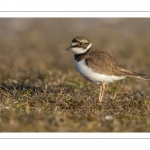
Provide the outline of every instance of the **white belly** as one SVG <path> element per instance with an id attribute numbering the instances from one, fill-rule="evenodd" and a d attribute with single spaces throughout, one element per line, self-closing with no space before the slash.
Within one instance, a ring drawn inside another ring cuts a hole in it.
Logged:
<path id="1" fill-rule="evenodd" d="M 109 75 L 102 74 L 96 73 L 86 65 L 85 60 L 81 60 L 83 61 L 77 62 L 75 60 L 75 62 L 77 69 L 83 77 L 84 77 L 88 80 L 97 84 L 105 83 L 106 84 L 110 84 L 108 83 L 113 82 L 119 80 L 127 78 L 124 76 L 119 77 L 114 75 L 109 76 Z"/>

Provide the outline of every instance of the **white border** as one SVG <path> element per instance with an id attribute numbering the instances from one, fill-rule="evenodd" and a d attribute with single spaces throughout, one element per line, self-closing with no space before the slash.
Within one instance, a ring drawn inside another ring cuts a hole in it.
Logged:
<path id="1" fill-rule="evenodd" d="M 150 139 L 150 135 L 147 131 L 147 133 L 140 132 L 142 133 L 133 133 L 125 132 L 117 133 L 111 132 L 113 133 L 108 132 L 104 132 L 90 133 L 84 133 L 78 132 L 74 133 L 64 132 L 54 132 L 56 133 L 51 132 L 41 133 L 43 132 L 37 133 L 30 133 L 26 132 L 28 133 L 0 133 L 0 139 L 13 139 L 11 138 L 18 139 L 16 138 L 21 139 L 21 138 L 24 139 Z"/>
<path id="2" fill-rule="evenodd" d="M 43 150 L 47 149 L 62 150 L 62 149 L 69 150 L 100 150 L 98 149 L 107 150 L 111 150 L 109 149 L 116 150 L 134 150 L 148 149 L 149 145 L 149 139 L 141 140 L 126 139 L 122 140 L 123 139 L 118 140 L 114 139 L 100 139 L 102 140 L 96 139 L 89 139 L 91 140 L 83 139 L 60 139 L 37 139 L 28 139 L 24 140 L 20 139 L 6 139 L 8 140 L 2 139 L 1 142 L 1 149 L 5 149 L 11 150 L 9 149 L 19 150 L 21 149 L 26 150 L 30 149 L 37 150 Z"/>
<path id="3" fill-rule="evenodd" d="M 58 0 L 29 0 L 31 1 L 23 0 L 1 0 L 0 3 L 0 10 L 3 11 L 59 11 L 97 11 L 101 10 L 102 11 L 149 11 L 149 1 L 147 0 L 138 0 L 134 1 L 128 0 L 91 0 L 85 1 L 87 0 L 77 0 L 73 1 L 69 0 L 62 0 L 64 1 Z"/>
<path id="4" fill-rule="evenodd" d="M 149 18 L 150 16 L 150 12 L 68 12 L 64 11 L 66 12 L 0 12 L 0 17 L 3 18 L 7 18 L 11 17 L 16 18 L 62 18 L 60 17 L 67 18 L 144 18 Z"/>

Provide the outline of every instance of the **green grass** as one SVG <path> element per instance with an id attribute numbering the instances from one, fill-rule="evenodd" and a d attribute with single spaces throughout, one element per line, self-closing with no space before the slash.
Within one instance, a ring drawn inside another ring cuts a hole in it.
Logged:
<path id="1" fill-rule="evenodd" d="M 98 103 L 99 86 L 93 84 L 82 78 L 75 68 L 73 61 L 73 54 L 64 50 L 70 45 L 72 38 L 78 35 L 84 35 L 92 41 L 93 45 L 97 45 L 106 50 L 111 55 L 117 59 L 120 63 L 130 70 L 149 74 L 150 70 L 149 67 L 150 65 L 149 48 L 150 39 L 148 35 L 150 34 L 149 27 L 150 22 L 149 19 L 107 19 L 93 19 L 0 19 L 4 26 L 0 26 L 3 37 L 0 37 L 0 121 L 0 131 L 3 132 L 150 132 L 150 92 L 149 81 L 129 78 L 121 82 L 116 82 L 109 85 L 106 92 L 102 104 Z M 93 31 L 87 34 L 87 32 L 92 25 Z M 19 24 L 20 28 L 17 28 L 16 22 Z M 82 25 L 85 27 L 81 30 Z"/>
<path id="2" fill-rule="evenodd" d="M 58 131 L 62 132 L 66 131 L 75 132 L 87 132 L 89 131 L 96 132 L 100 131 L 103 132 L 116 131 L 114 132 L 123 131 L 129 132 L 136 131 L 149 131 L 150 129 L 149 125 L 150 121 L 149 119 L 150 111 L 149 112 L 150 104 L 149 97 L 148 93 L 142 93 L 139 91 L 134 91 L 133 93 L 129 91 L 122 91 L 117 94 L 114 100 L 112 100 L 114 92 L 114 86 L 112 85 L 110 86 L 105 94 L 104 100 L 101 104 L 97 102 L 98 96 L 98 91 L 97 86 L 92 85 L 91 83 L 87 83 L 80 78 L 80 82 L 76 81 L 71 82 L 65 81 L 59 85 L 50 87 L 48 86 L 45 88 L 37 88 L 22 89 L 16 86 L 12 86 L 12 89 L 7 88 L 3 89 L 3 87 L 0 92 L 0 99 L 1 103 L 0 108 L 0 131 L 12 131 L 16 132 L 21 131 L 44 131 L 42 132 L 51 131 Z M 84 81 L 84 86 L 82 85 Z"/>

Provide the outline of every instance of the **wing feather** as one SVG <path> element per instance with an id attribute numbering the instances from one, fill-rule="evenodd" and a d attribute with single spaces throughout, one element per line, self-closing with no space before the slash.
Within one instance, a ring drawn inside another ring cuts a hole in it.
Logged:
<path id="1" fill-rule="evenodd" d="M 145 74 L 137 74 L 139 73 L 129 71 L 126 69 L 116 61 L 115 60 L 114 58 L 103 51 L 101 50 L 97 50 L 99 49 L 94 48 L 94 51 L 91 50 L 89 53 L 88 57 L 85 60 L 86 64 L 94 71 L 98 73 L 109 75 L 123 76 L 139 78 L 147 80 L 150 78 L 147 78 Z"/>
<path id="2" fill-rule="evenodd" d="M 86 64 L 96 72 L 108 75 L 112 75 L 123 76 L 123 75 L 120 70 L 120 69 L 124 67 L 120 65 L 114 60 L 115 59 L 103 51 L 93 51 L 92 53 L 92 50 L 89 54 L 89 57 L 85 59 Z"/>

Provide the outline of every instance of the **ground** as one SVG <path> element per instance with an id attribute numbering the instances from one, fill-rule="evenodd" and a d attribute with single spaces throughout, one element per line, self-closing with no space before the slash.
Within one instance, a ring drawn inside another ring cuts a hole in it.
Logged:
<path id="1" fill-rule="evenodd" d="M 75 19 L 59 18 L 55 19 L 50 18 L 44 19 L 21 19 L 0 19 L 0 69 L 0 131 L 3 132 L 150 132 L 150 92 L 149 81 L 140 79 L 128 78 L 120 82 L 116 82 L 109 85 L 106 92 L 102 104 L 98 103 L 99 86 L 93 84 L 82 78 L 76 69 L 73 60 L 73 53 L 65 50 L 70 45 L 73 38 L 81 35 L 87 37 L 92 43 L 105 51 L 115 58 L 121 65 L 125 66 L 128 70 L 146 74 L 150 78 L 150 50 L 149 46 L 150 40 L 150 33 L 149 29 L 150 23 L 150 19 L 111 19 L 87 18 Z"/>

